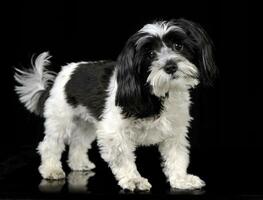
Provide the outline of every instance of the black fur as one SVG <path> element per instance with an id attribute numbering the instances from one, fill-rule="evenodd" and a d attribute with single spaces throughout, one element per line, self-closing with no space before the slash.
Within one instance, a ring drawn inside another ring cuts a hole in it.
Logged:
<path id="1" fill-rule="evenodd" d="M 48 85 L 50 86 L 44 90 L 38 91 L 42 93 L 41 94 L 38 101 L 36 109 L 34 112 L 35 112 L 35 114 L 42 116 L 43 116 L 44 111 L 44 107 L 45 103 L 48 98 L 50 94 L 50 90 L 51 90 L 53 83 L 52 85 Z M 38 93 L 34 94 L 37 95 L 37 94 Z"/>
<path id="2" fill-rule="evenodd" d="M 112 76 L 115 65 L 115 62 L 111 61 L 104 61 L 102 62 L 96 62 L 92 63 L 80 64 L 76 69 L 71 76 L 70 80 L 68 82 L 65 87 L 65 91 L 67 98 L 68 103 L 74 107 L 81 105 L 87 108 L 93 117 L 100 121 L 103 110 L 105 106 L 105 102 L 107 97 L 107 90 L 109 83 L 111 75 Z"/>
<path id="3" fill-rule="evenodd" d="M 213 56 L 213 45 L 212 41 L 204 29 L 198 24 L 188 20 L 184 19 L 176 19 L 178 20 L 173 20 L 171 21 L 171 25 L 175 25 L 180 27 L 185 31 L 187 36 L 185 40 L 184 41 L 186 44 L 186 48 L 190 51 L 193 56 L 193 58 L 188 59 L 193 61 L 199 69 L 200 73 L 200 79 L 202 83 L 206 85 L 210 85 L 212 84 L 214 79 L 218 72 L 218 71 L 215 64 Z"/>
<path id="4" fill-rule="evenodd" d="M 136 44 L 137 40 L 147 35 L 142 33 L 135 33 L 127 42 L 124 48 L 120 54 L 117 61 L 117 77 L 118 87 L 116 95 L 116 99 L 115 103 L 122 108 L 122 114 L 126 117 L 142 118 L 151 117 L 157 117 L 161 114 L 163 107 L 163 99 L 151 94 L 151 89 L 149 85 L 146 81 L 149 74 L 149 67 L 151 64 L 153 58 L 149 58 L 148 54 L 152 47 L 156 48 L 159 44 L 157 39 L 150 40 L 143 45 L 139 47 Z"/>
<path id="5" fill-rule="evenodd" d="M 184 33 L 179 31 L 176 31 L 172 30 L 165 34 L 162 39 L 166 45 L 168 47 L 172 49 L 175 51 L 179 51 L 173 48 L 173 45 L 176 43 L 180 44 L 183 46 L 181 50 L 180 49 L 180 54 L 181 54 L 190 61 L 190 62 L 195 63 L 195 57 L 196 53 L 195 52 L 197 49 L 190 38 Z"/>

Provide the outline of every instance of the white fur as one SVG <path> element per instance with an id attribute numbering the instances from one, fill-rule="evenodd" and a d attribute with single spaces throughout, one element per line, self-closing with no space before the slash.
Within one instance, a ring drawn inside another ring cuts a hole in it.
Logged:
<path id="1" fill-rule="evenodd" d="M 64 91 L 64 86 L 69 80 L 72 73 L 80 63 L 72 63 L 62 68 L 62 69 L 58 75 L 50 92 L 50 96 L 45 103 L 45 107 L 44 116 L 46 120 L 45 123 L 45 136 L 43 141 L 39 144 L 38 149 L 41 156 L 41 163 L 39 170 L 42 176 L 47 179 L 57 179 L 64 178 L 65 175 L 62 169 L 60 159 L 66 143 L 70 145 L 68 163 L 72 170 L 89 170 L 94 168 L 95 166 L 88 158 L 86 153 L 95 137 L 94 122 L 96 120 L 88 116 L 88 111 L 84 115 L 83 108 L 79 107 L 75 109 L 73 108 L 67 103 Z M 90 119 L 90 123 L 86 120 Z"/>
<path id="2" fill-rule="evenodd" d="M 108 97 L 103 115 L 103 119 L 99 122 L 90 115 L 88 110 L 81 106 L 74 109 L 67 103 L 64 88 L 72 73 L 77 68 L 77 63 L 72 63 L 62 68 L 62 69 L 55 80 L 54 85 L 50 92 L 50 97 L 46 100 L 44 116 L 45 118 L 45 138 L 39 145 L 38 150 L 41 155 L 41 164 L 39 168 L 41 175 L 47 179 L 59 179 L 65 177 L 60 161 L 61 155 L 65 144 L 69 144 L 70 146 L 68 163 L 72 170 L 88 170 L 96 167 L 88 158 L 86 153 L 95 137 L 95 132 L 97 133 L 98 141 L 102 158 L 108 163 L 112 170 L 121 187 L 131 190 L 137 189 L 142 190 L 149 190 L 151 186 L 147 179 L 140 176 L 135 164 L 135 157 L 134 152 L 137 146 L 158 144 L 163 160 L 164 171 L 171 185 L 180 188 L 197 188 L 203 186 L 203 182 L 197 180 L 197 178 L 188 178 L 186 171 L 189 161 L 188 150 L 189 144 L 187 140 L 187 128 L 191 119 L 189 113 L 190 97 L 187 89 L 171 93 L 165 102 L 163 114 L 157 119 L 147 119 L 141 120 L 123 119 L 120 108 L 115 105 L 115 95 L 118 86 L 116 80 L 116 73 L 113 74 L 108 90 Z"/>
<path id="3" fill-rule="evenodd" d="M 82 106 L 75 108 L 71 107 L 67 102 L 64 90 L 65 85 L 69 80 L 71 75 L 77 67 L 79 63 L 72 63 L 62 68 L 55 80 L 48 99 L 45 104 L 44 114 L 45 120 L 45 136 L 43 141 L 39 144 L 38 149 L 41 156 L 41 163 L 39 170 L 43 178 L 48 179 L 60 179 L 65 177 L 60 160 L 66 143 L 70 145 L 68 164 L 72 170 L 88 170 L 92 169 L 96 166 L 89 161 L 87 154 L 93 140 L 97 137 L 101 155 L 104 160 L 108 163 L 120 186 L 125 189 L 134 190 L 150 190 L 151 186 L 147 179 L 143 178 L 138 171 L 135 162 L 136 157 L 134 153 L 137 146 L 144 145 L 158 145 L 163 161 L 163 170 L 171 186 L 180 189 L 191 189 L 200 188 L 205 185 L 203 181 L 196 176 L 187 174 L 187 169 L 189 162 L 189 143 L 187 139 L 187 133 L 190 122 L 192 118 L 189 113 L 189 109 L 191 102 L 189 93 L 189 89 L 198 84 L 197 78 L 190 78 L 198 73 L 196 67 L 185 58 L 179 54 L 175 54 L 172 50 L 164 46 L 158 54 L 158 60 L 152 63 L 150 74 L 147 81 L 152 85 L 154 94 L 158 96 L 164 96 L 169 91 L 169 95 L 164 102 L 164 108 L 159 118 L 150 118 L 142 119 L 124 118 L 121 111 L 121 108 L 115 105 L 115 97 L 118 86 L 116 78 L 116 70 L 112 75 L 108 89 L 108 96 L 106 100 L 105 108 L 102 115 L 102 119 L 98 121 L 90 115 L 88 110 Z M 183 31 L 178 27 L 168 27 L 168 23 L 160 23 L 152 25 L 147 25 L 140 30 L 148 33 L 162 35 L 171 28 Z M 164 73 L 163 67 L 167 60 L 176 60 L 178 67 L 178 71 L 174 76 Z M 42 81 L 41 77 L 47 77 L 43 80 L 51 80 L 50 73 L 42 74 L 35 73 L 27 76 L 37 78 L 40 83 L 47 83 Z M 37 69 L 43 69 L 47 61 L 47 57 L 42 55 L 36 64 Z M 25 83 L 24 79 L 18 77 L 18 81 L 25 85 L 24 91 L 32 87 Z M 29 109 L 33 110 L 35 105 L 28 103 L 28 98 L 22 101 L 27 103 Z"/>
<path id="4" fill-rule="evenodd" d="M 185 58 L 178 53 L 176 55 L 173 50 L 165 46 L 159 51 L 161 52 L 156 52 L 158 57 L 152 64 L 150 68 L 151 72 L 146 81 L 149 82 L 153 89 L 153 93 L 157 96 L 161 97 L 162 96 L 164 97 L 168 91 L 172 92 L 180 90 L 187 90 L 192 87 L 194 87 L 198 84 L 198 80 L 195 78 L 191 78 L 191 76 L 198 76 L 198 71 L 195 65 L 191 63 Z M 178 69 L 176 73 L 172 75 L 167 74 L 163 69 L 167 61 L 173 61 L 177 63 Z"/>
<path id="5" fill-rule="evenodd" d="M 159 36 L 161 39 L 163 35 L 168 32 L 172 30 L 177 30 L 175 31 L 183 32 L 184 34 L 184 30 L 180 27 L 176 26 L 170 26 L 170 23 L 165 21 L 161 22 L 157 22 L 152 24 L 148 24 L 144 26 L 140 31 L 139 29 L 139 32 L 150 33 L 148 34 Z"/>
<path id="6" fill-rule="evenodd" d="M 135 162 L 136 157 L 133 153 L 138 145 L 158 145 L 163 159 L 164 172 L 172 187 L 187 189 L 199 188 L 205 185 L 198 177 L 186 174 L 189 160 L 188 150 L 189 144 L 187 140 L 187 128 L 191 120 L 189 113 L 190 97 L 187 87 L 172 91 L 164 105 L 164 110 L 161 116 L 156 119 L 152 118 L 139 120 L 135 120 L 131 118 L 123 118 L 121 112 L 121 108 L 115 105 L 115 97 L 117 89 L 116 71 L 111 78 L 108 90 L 108 96 L 102 120 L 98 121 L 90 115 L 88 110 L 81 106 L 73 108 L 67 103 L 64 88 L 65 84 L 69 81 L 71 75 L 79 63 L 72 63 L 63 67 L 56 78 L 53 86 L 50 92 L 50 96 L 45 103 L 44 115 L 45 119 L 45 136 L 43 141 L 39 144 L 38 149 L 41 156 L 41 163 L 39 170 L 43 178 L 48 179 L 60 179 L 65 177 L 60 160 L 65 144 L 69 144 L 70 147 L 68 164 L 72 170 L 88 170 L 92 169 L 96 166 L 88 159 L 87 152 L 97 135 L 101 157 L 108 163 L 120 186 L 126 189 L 133 190 L 137 189 L 142 190 L 150 190 L 151 186 L 147 179 L 141 177 L 136 167 Z"/>
<path id="7" fill-rule="evenodd" d="M 32 69 L 28 71 L 23 71 L 16 68 L 17 73 L 15 75 L 15 79 L 19 84 L 20 82 L 21 86 L 16 86 L 14 90 L 18 93 L 20 101 L 25 104 L 26 108 L 31 112 L 34 112 L 36 109 L 37 103 L 41 95 L 41 91 L 43 91 L 52 83 L 54 79 L 56 74 L 54 72 L 48 71 L 44 68 L 49 65 L 49 60 L 51 56 L 50 56 L 48 52 L 44 52 L 38 56 L 35 60 L 35 63 L 32 62 Z"/>
<path id="8" fill-rule="evenodd" d="M 103 116 L 103 120 L 99 122 L 97 131 L 98 141 L 101 151 L 102 158 L 108 162 L 113 172 L 121 187 L 131 190 L 143 188 L 148 190 L 152 186 L 143 178 L 142 178 L 137 170 L 135 163 L 135 157 L 134 152 L 137 146 L 142 145 L 149 145 L 158 144 L 164 161 L 164 171 L 171 185 L 180 188 L 187 189 L 199 188 L 205 185 L 202 181 L 198 182 L 195 178 L 191 179 L 188 179 L 187 168 L 189 160 L 188 151 L 189 144 L 187 140 L 187 128 L 191 119 L 189 114 L 190 98 L 189 93 L 187 89 L 172 93 L 169 97 L 164 106 L 164 111 L 160 118 L 156 119 L 135 120 L 131 119 L 123 119 L 120 108 L 115 106 L 115 96 L 117 88 L 116 78 L 113 75 L 109 89 L 109 95 Z M 180 184 L 176 182 L 178 180 L 171 177 L 180 177 Z M 185 180 L 184 184 L 182 180 Z"/>

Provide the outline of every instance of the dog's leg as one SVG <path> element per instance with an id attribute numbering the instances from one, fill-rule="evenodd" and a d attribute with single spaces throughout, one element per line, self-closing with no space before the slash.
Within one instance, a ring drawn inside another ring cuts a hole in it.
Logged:
<path id="1" fill-rule="evenodd" d="M 65 174 L 63 170 L 62 171 L 62 166 L 60 161 L 62 152 L 64 151 L 65 143 L 64 144 L 65 136 L 65 129 L 64 125 L 58 123 L 64 121 L 57 118 L 48 118 L 45 123 L 45 134 L 46 134 L 43 141 L 39 143 L 38 150 L 39 153 L 41 157 L 41 164 L 39 168 L 39 171 L 43 178 L 48 179 L 60 179 L 65 178 Z"/>
<path id="2" fill-rule="evenodd" d="M 81 171 L 90 170 L 95 168 L 95 165 L 89 160 L 87 152 L 91 148 L 91 144 L 95 139 L 96 138 L 94 125 L 88 122 L 84 121 L 77 121 L 75 130 L 72 132 L 69 143 L 70 147 L 69 148 L 69 154 L 68 163 L 69 167 L 73 170 Z"/>
<path id="3" fill-rule="evenodd" d="M 100 148 L 100 152 L 102 157 L 109 165 L 119 184 L 123 189 L 127 189 L 131 191 L 137 190 L 150 190 L 151 186 L 147 179 L 143 178 L 139 173 L 136 166 L 135 161 L 135 156 L 134 154 L 135 146 L 130 139 L 120 132 L 113 132 L 109 131 L 98 131 L 98 144 Z"/>
<path id="4" fill-rule="evenodd" d="M 180 134 L 178 130 L 178 132 L 177 137 L 169 138 L 164 141 L 159 145 L 159 149 L 163 159 L 163 170 L 168 179 L 172 188 L 183 189 L 196 189 L 201 188 L 206 185 L 205 184 L 199 177 L 189 174 L 187 174 L 187 170 L 189 162 L 189 152 L 188 148 L 189 146 L 189 142 L 187 141 L 186 134 L 182 131 Z"/>

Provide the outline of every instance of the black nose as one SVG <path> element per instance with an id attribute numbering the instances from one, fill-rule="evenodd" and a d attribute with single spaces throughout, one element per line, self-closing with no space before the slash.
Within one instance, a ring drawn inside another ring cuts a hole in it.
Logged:
<path id="1" fill-rule="evenodd" d="M 179 67 L 175 64 L 177 63 L 168 63 L 170 64 L 166 64 L 166 66 L 164 68 L 165 72 L 169 74 L 172 74 L 176 72 L 178 68 Z"/>

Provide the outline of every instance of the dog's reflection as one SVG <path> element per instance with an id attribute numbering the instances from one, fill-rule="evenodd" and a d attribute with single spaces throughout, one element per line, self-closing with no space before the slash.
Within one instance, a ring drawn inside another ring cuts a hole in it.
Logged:
<path id="1" fill-rule="evenodd" d="M 71 172 L 68 176 L 68 188 L 69 192 L 87 192 L 88 190 L 88 182 L 89 178 L 93 177 L 95 174 L 95 173 L 91 171 L 81 172 L 80 171 L 78 172 L 74 171 L 76 172 Z"/>
<path id="2" fill-rule="evenodd" d="M 69 173 L 67 177 L 67 181 L 68 191 L 73 193 L 75 192 L 80 193 L 84 193 L 88 191 L 88 180 L 95 175 L 95 172 L 89 171 L 73 171 Z M 66 181 L 65 179 L 57 180 L 50 180 L 42 179 L 42 180 L 39 185 L 39 189 L 41 192 L 45 192 L 54 193 L 62 191 L 64 184 L 65 186 Z"/>
<path id="3" fill-rule="evenodd" d="M 42 180 L 39 185 L 39 190 L 42 192 L 48 192 L 52 193 L 55 192 L 53 193 L 59 192 L 61 191 L 66 181 L 64 180 L 66 179 L 56 180 L 52 180 L 42 179 Z"/>
<path id="4" fill-rule="evenodd" d="M 203 195 L 207 192 L 203 189 L 187 190 L 179 189 L 169 189 L 171 190 L 167 191 L 168 194 L 173 195 Z"/>

